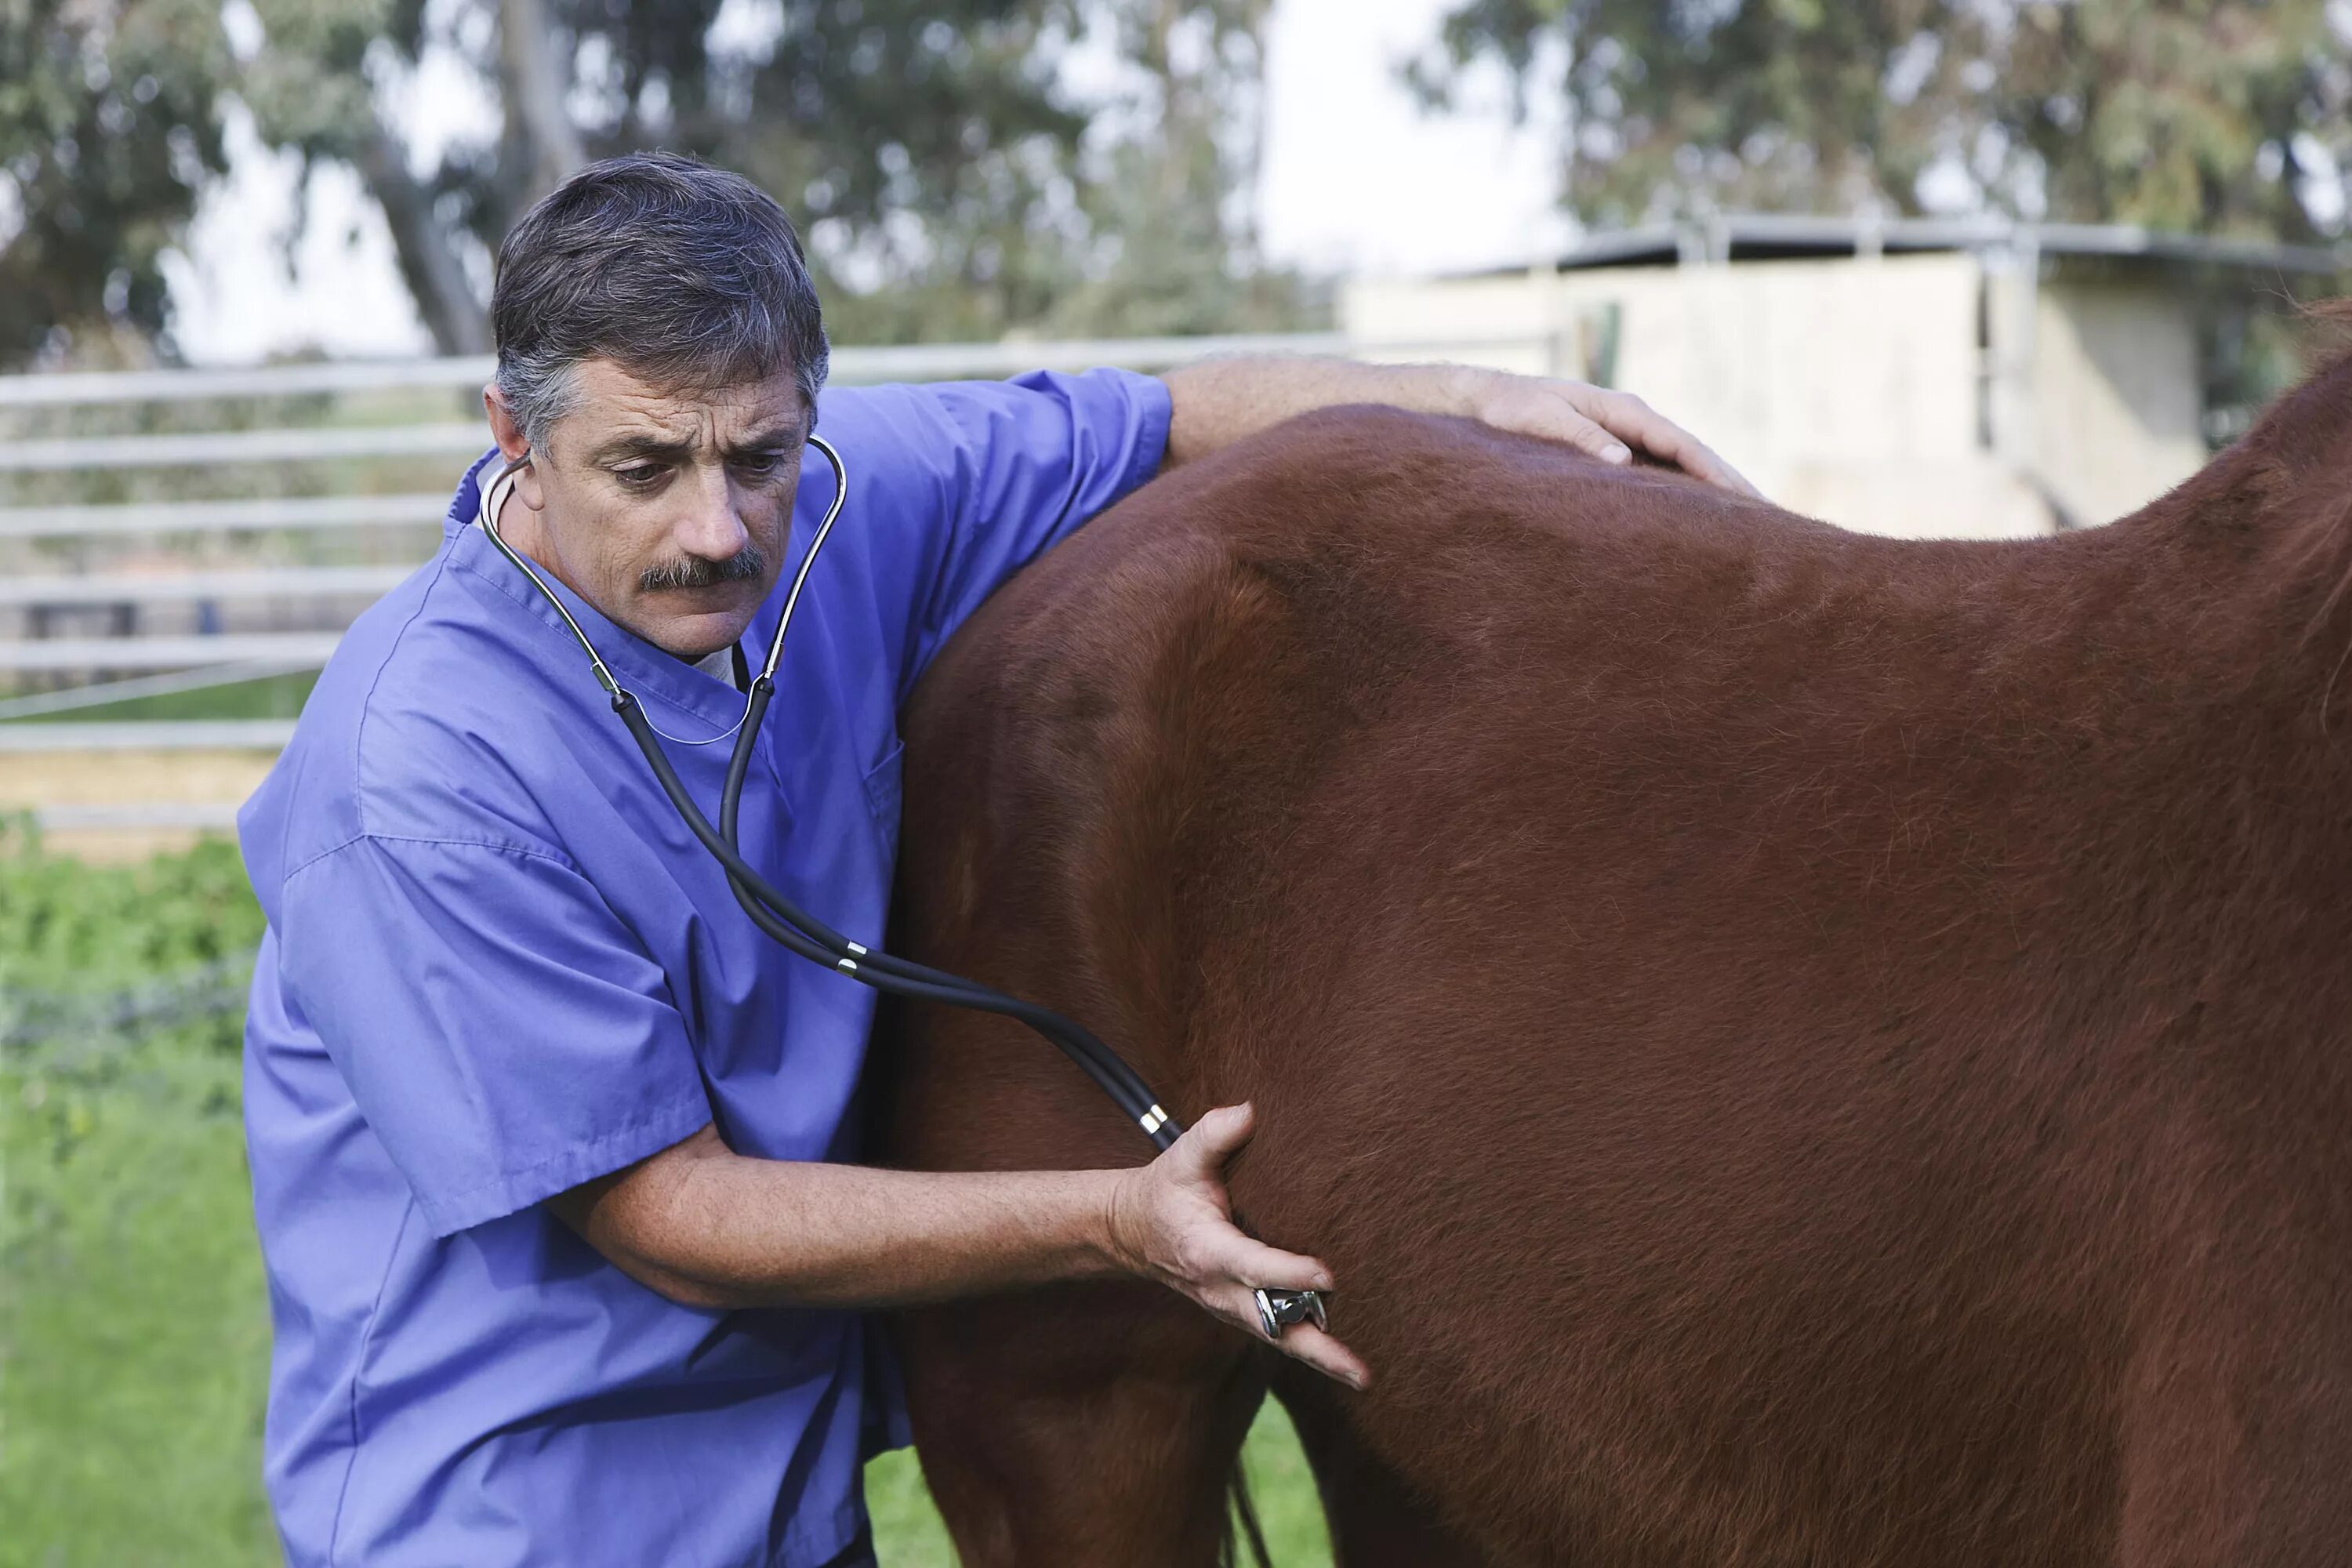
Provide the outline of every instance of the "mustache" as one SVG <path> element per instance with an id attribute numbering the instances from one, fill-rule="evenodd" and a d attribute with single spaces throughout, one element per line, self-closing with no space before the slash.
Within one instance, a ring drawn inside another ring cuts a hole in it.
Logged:
<path id="1" fill-rule="evenodd" d="M 766 571 L 765 556 L 756 546 L 747 546 L 731 556 L 718 560 L 690 555 L 645 570 L 639 577 L 640 591 L 649 593 L 678 589 L 701 589 L 723 583 L 756 580 Z"/>

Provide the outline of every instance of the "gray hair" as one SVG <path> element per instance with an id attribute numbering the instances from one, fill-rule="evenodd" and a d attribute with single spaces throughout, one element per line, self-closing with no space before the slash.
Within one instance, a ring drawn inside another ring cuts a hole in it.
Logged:
<path id="1" fill-rule="evenodd" d="M 669 389 L 707 390 L 764 380 L 789 368 L 812 410 L 829 367 L 829 347 L 800 240 L 779 205 L 745 178 L 675 153 L 638 153 L 589 164 L 531 207 L 509 233 L 499 248 L 491 314 L 498 355 L 497 383 L 526 438 L 535 448 L 577 400 L 572 367 L 589 357 L 609 358 L 631 374 Z"/>

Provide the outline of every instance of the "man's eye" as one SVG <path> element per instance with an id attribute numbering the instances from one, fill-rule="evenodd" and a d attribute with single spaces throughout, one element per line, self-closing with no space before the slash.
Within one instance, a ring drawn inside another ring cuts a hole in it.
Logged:
<path id="1" fill-rule="evenodd" d="M 785 462 L 785 454 L 771 452 L 740 456 L 733 460 L 740 470 L 756 477 L 766 477 L 777 471 Z"/>
<path id="2" fill-rule="evenodd" d="M 657 465 L 639 464 L 614 469 L 614 475 L 625 488 L 645 488 L 660 477 L 662 470 Z"/>

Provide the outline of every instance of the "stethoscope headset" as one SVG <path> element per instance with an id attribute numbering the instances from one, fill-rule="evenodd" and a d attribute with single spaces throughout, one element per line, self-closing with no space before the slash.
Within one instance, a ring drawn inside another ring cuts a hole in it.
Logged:
<path id="1" fill-rule="evenodd" d="M 831 443 L 811 433 L 806 441 L 828 460 L 835 490 L 790 584 L 762 665 L 751 682 L 744 711 L 732 731 L 698 741 L 667 736 L 652 724 L 637 697 L 622 686 L 580 625 L 530 561 L 503 540 L 495 519 L 531 457 L 527 448 L 481 488 L 477 521 L 494 546 L 540 590 L 580 644 L 598 680 L 669 801 L 693 836 L 723 868 L 735 899 L 758 928 L 792 952 L 884 993 L 1003 1016 L 1024 1023 L 1066 1055 L 1162 1151 L 1173 1144 L 1183 1130 L 1136 1072 L 1105 1043 L 1075 1021 L 976 982 L 887 953 L 850 940 L 799 906 L 751 866 L 740 853 L 740 805 L 758 733 L 775 692 L 774 678 L 793 616 L 810 574 L 843 509 L 848 489 L 845 462 Z M 689 794 L 660 742 L 665 738 L 691 745 L 710 744 L 733 735 L 716 828 Z M 1272 1340 L 1290 1322 L 1327 1321 L 1319 1292 L 1260 1289 L 1255 1292 L 1261 1327 Z"/>

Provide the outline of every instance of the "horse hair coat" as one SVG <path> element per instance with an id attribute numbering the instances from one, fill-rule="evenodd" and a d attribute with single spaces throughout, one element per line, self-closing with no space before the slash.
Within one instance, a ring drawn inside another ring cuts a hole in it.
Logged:
<path id="1" fill-rule="evenodd" d="M 1333 1327 L 1374 1369 L 1366 1395 L 1331 1385 L 1152 1286 L 1090 1283 L 904 1314 L 897 1323 L 923 1465 L 967 1565 L 1181 1565 L 1220 1561 L 1233 1455 L 1269 1387 L 1298 1425 L 1345 1564 L 2321 1564 L 2352 1554 L 2352 360 L 2322 371 L 2193 479 L 2114 527 L 2021 542 L 1906 542 L 1853 534 L 1683 480 L 1453 420 L 1356 407 L 1301 418 L 1151 484 L 1011 584 L 937 660 L 909 711 L 899 940 L 909 952 L 1087 1019 L 1183 1115 L 1249 1099 L 1261 1122 L 1230 1184 L 1252 1229 L 1334 1267 Z M 895 1012 L 880 1046 L 883 1157 L 943 1170 L 1136 1163 L 1149 1146 L 1068 1064 L 1003 1019 L 916 1005 Z"/>

